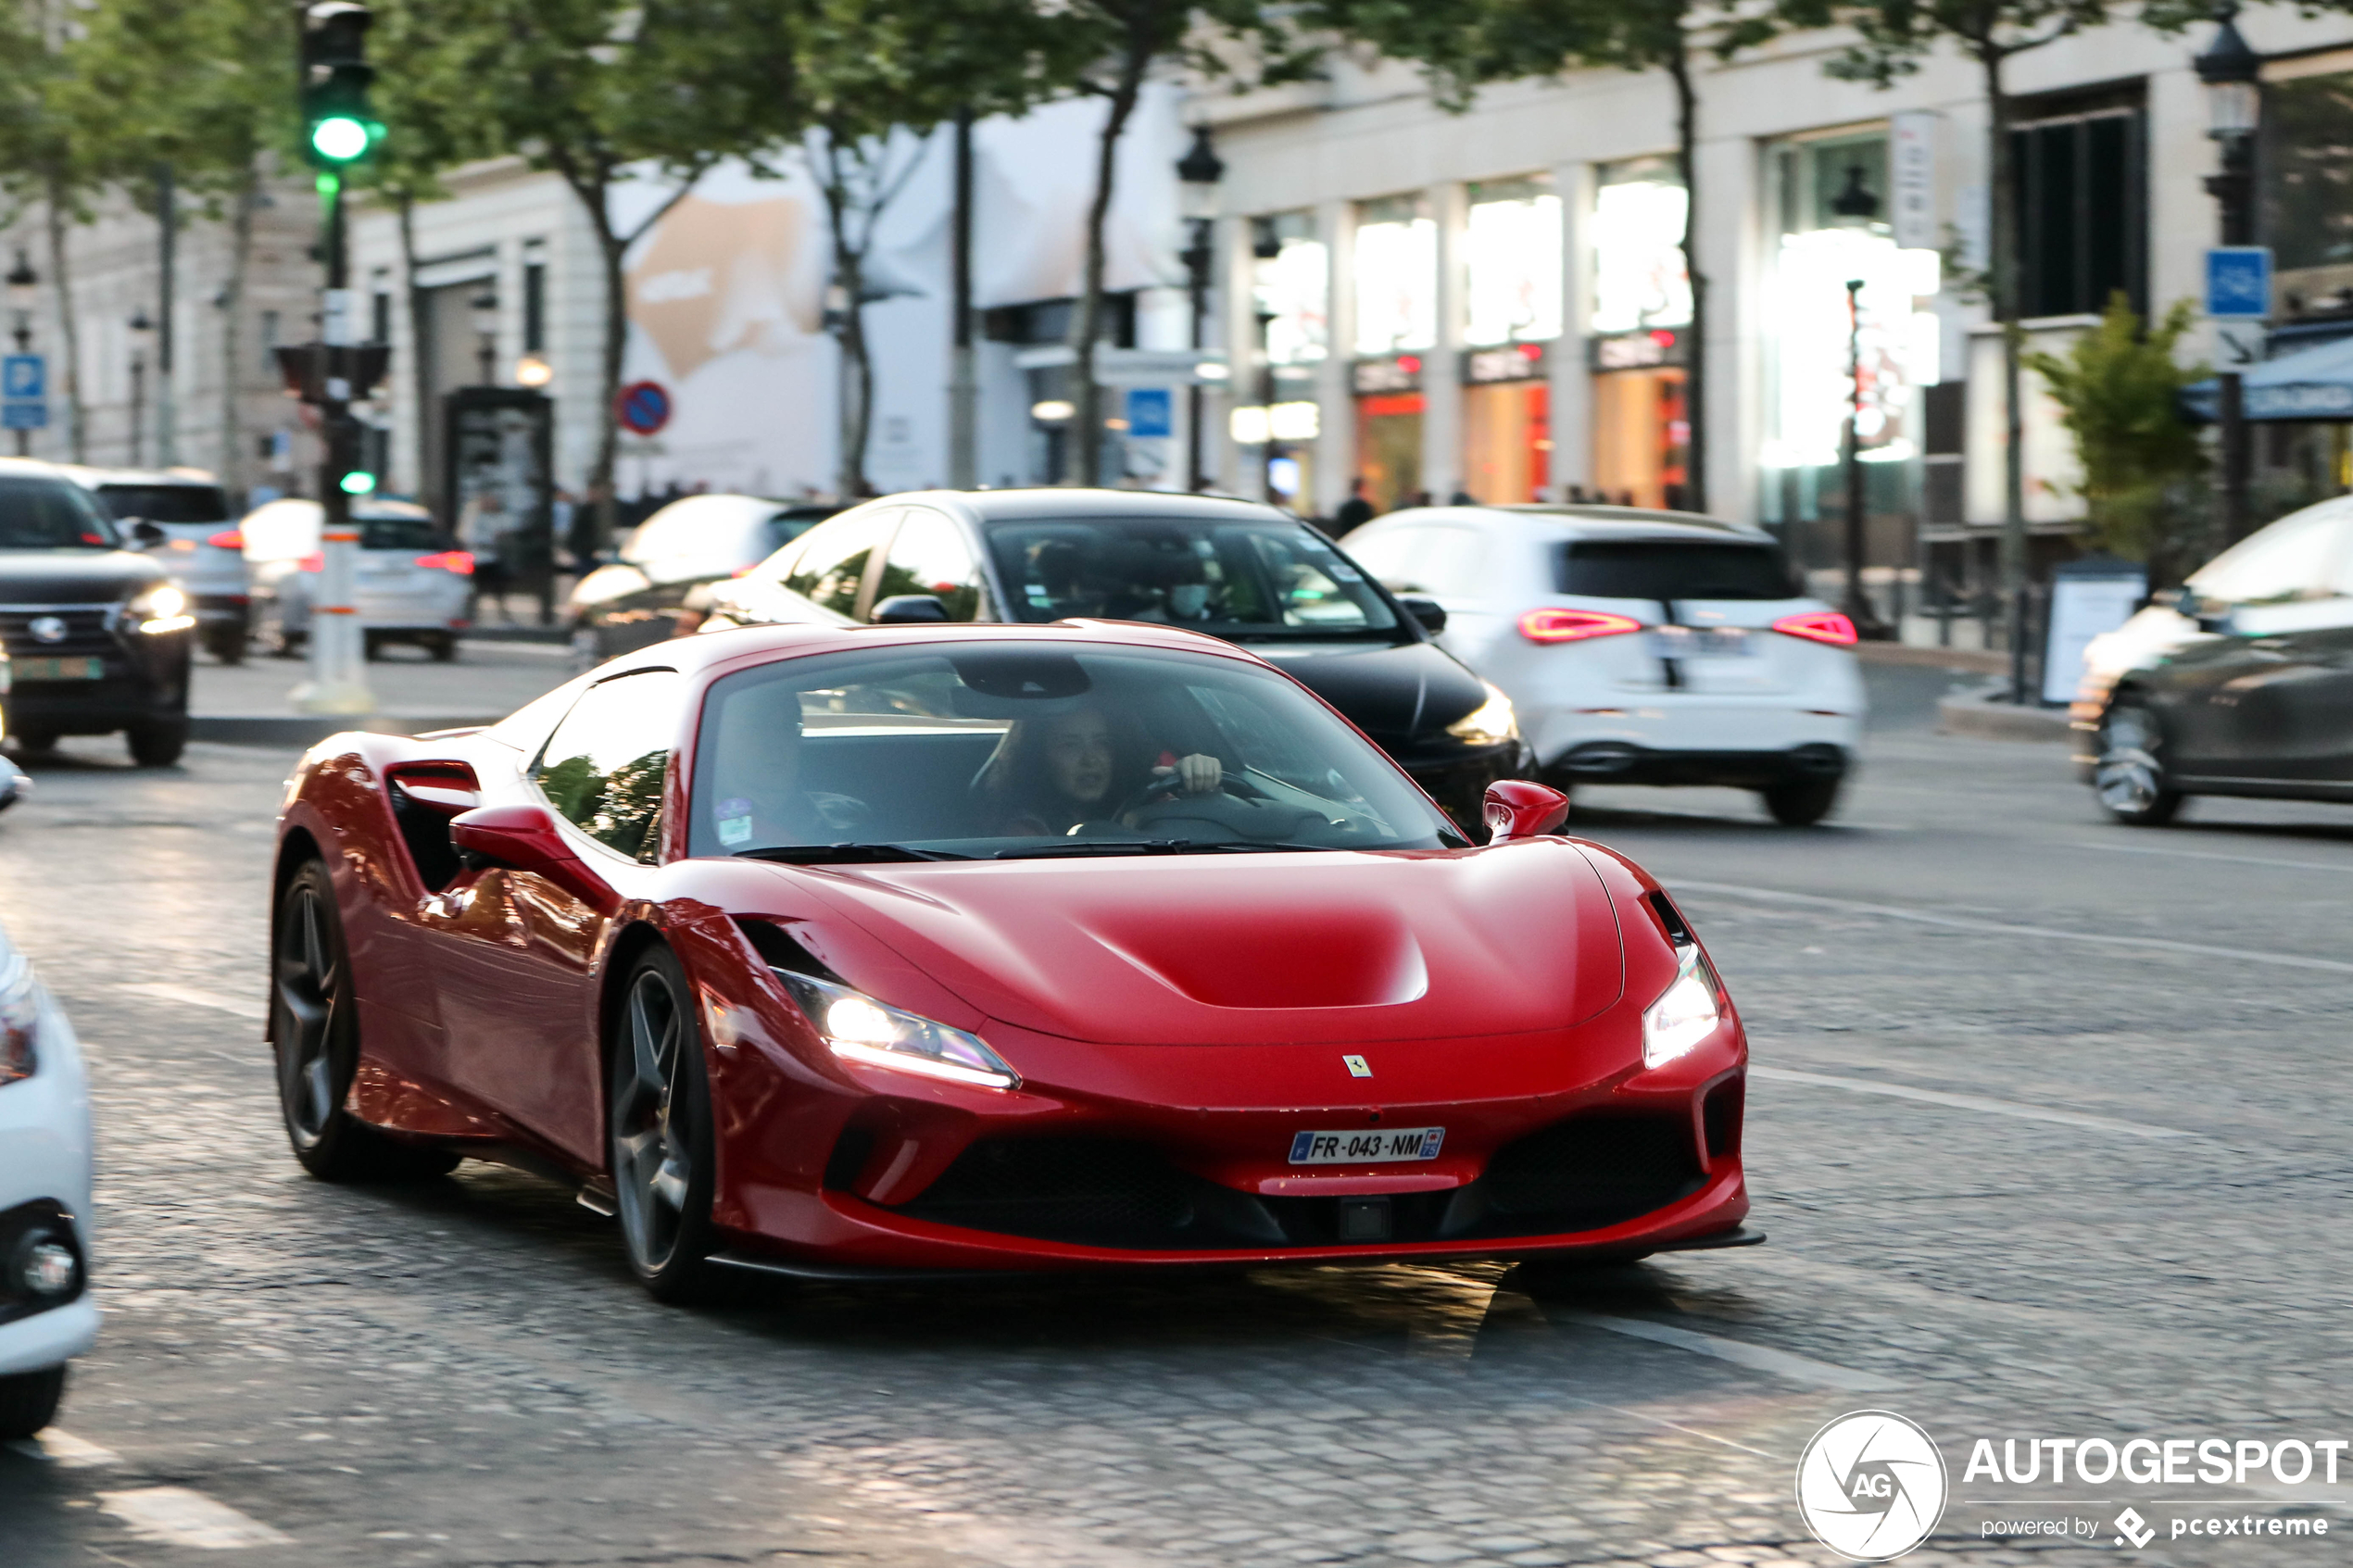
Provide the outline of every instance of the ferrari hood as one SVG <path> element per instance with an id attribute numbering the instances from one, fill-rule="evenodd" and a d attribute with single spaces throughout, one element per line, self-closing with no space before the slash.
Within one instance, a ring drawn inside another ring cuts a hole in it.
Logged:
<path id="1" fill-rule="evenodd" d="M 1534 840 L 1480 850 L 1376 854 L 1349 852 L 875 866 L 799 872 L 869 934 L 984 1014 L 1027 1030 L 1108 1044 L 1277 1044 L 1482 1035 L 1567 1027 L 1611 1006 L 1622 988 L 1622 949 L 1615 913 L 1596 872 L 1575 847 Z"/>

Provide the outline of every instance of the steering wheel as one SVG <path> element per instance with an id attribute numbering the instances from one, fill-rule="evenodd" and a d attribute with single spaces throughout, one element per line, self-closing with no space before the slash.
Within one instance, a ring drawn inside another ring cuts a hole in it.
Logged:
<path id="1" fill-rule="evenodd" d="M 1199 801 L 1208 793 L 1228 794 L 1241 802 L 1253 803 L 1266 798 L 1265 792 L 1235 771 L 1222 775 L 1217 791 L 1189 794 L 1183 790 L 1180 775 L 1173 771 L 1164 776 L 1154 778 L 1130 795 L 1111 815 L 1114 821 L 1124 821 L 1132 813 L 1139 811 L 1164 795 L 1172 797 L 1171 804 L 1189 800 Z"/>

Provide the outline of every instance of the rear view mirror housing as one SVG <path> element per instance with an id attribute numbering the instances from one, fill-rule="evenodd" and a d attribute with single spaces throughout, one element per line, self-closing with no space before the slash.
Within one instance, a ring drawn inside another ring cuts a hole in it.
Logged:
<path id="1" fill-rule="evenodd" d="M 151 549 L 168 543 L 168 533 L 158 523 L 144 519 L 121 520 L 129 533 L 132 547 L 141 550 Z"/>
<path id="2" fill-rule="evenodd" d="M 885 597 L 875 605 L 871 619 L 875 624 L 936 624 L 948 622 L 950 619 L 945 605 L 935 596 L 925 594 L 903 594 Z"/>
<path id="3" fill-rule="evenodd" d="M 1403 595 L 1399 596 L 1398 603 L 1428 633 L 1434 636 L 1443 633 L 1448 622 L 1448 611 L 1435 599 L 1422 595 Z"/>
<path id="4" fill-rule="evenodd" d="M 1491 833 L 1491 845 L 1554 833 L 1567 820 L 1570 808 L 1569 797 L 1558 790 L 1527 780 L 1502 780 L 1489 785 L 1484 796 L 1482 817 Z"/>

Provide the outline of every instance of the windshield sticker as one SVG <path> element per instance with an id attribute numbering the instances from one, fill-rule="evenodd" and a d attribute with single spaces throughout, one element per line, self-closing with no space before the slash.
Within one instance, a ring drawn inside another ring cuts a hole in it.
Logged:
<path id="1" fill-rule="evenodd" d="M 717 829 L 722 844 L 731 848 L 749 842 L 753 834 L 753 805 L 749 799 L 742 797 L 729 797 L 719 802 L 717 809 Z"/>

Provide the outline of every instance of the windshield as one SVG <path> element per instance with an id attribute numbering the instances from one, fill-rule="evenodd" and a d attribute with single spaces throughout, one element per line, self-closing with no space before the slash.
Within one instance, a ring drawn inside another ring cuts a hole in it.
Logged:
<path id="1" fill-rule="evenodd" d="M 1557 569 L 1557 591 L 1565 594 L 1655 601 L 1692 600 L 1781 600 L 1798 596 L 1789 565 L 1780 549 L 1768 544 L 1691 543 L 1661 540 L 1581 541 L 1561 546 Z"/>
<path id="2" fill-rule="evenodd" d="M 1017 620 L 1041 623 L 1076 616 L 1176 623 L 1237 641 L 1268 638 L 1374 638 L 1391 643 L 1402 635 L 1397 618 L 1359 571 L 1311 530 L 1298 523 L 1169 519 L 1008 521 L 988 524 L 987 537 Z"/>
<path id="3" fill-rule="evenodd" d="M 67 481 L 20 476 L 0 477 L 0 550 L 69 550 L 120 548 L 119 533 L 82 487 Z"/>
<path id="4" fill-rule="evenodd" d="M 361 549 L 405 550 L 436 550 L 448 548 L 455 542 L 431 516 L 368 514 L 358 518 Z"/>
<path id="5" fill-rule="evenodd" d="M 217 486 L 192 484 L 108 484 L 100 486 L 97 493 L 101 506 L 116 520 L 140 519 L 162 524 L 195 524 L 225 522 L 230 518 L 225 495 Z"/>
<path id="6" fill-rule="evenodd" d="M 791 859 L 943 859 L 1336 848 L 1435 848 L 1466 842 L 1381 754 L 1284 676 L 1234 660 L 1176 652 L 1072 645 L 962 643 L 934 651 L 900 648 L 787 659 L 723 678 L 710 690 L 699 737 L 688 850 L 695 855 L 759 854 Z"/>

